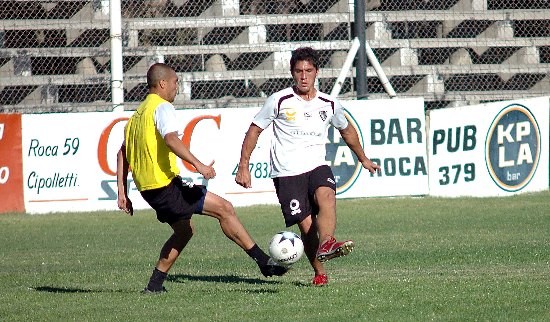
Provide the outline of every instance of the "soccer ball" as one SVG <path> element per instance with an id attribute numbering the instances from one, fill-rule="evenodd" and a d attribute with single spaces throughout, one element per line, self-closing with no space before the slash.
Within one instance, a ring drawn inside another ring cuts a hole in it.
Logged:
<path id="1" fill-rule="evenodd" d="M 303 242 L 299 236 L 293 232 L 287 231 L 283 231 L 274 235 L 271 240 L 269 244 L 269 253 L 272 259 L 278 263 L 282 265 L 289 266 L 295 263 L 300 259 L 304 252 L 304 247 Z"/>

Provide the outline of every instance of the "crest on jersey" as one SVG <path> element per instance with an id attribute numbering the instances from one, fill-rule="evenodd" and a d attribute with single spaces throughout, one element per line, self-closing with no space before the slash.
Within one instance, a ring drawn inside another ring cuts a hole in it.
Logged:
<path id="1" fill-rule="evenodd" d="M 327 112 L 325 111 L 319 111 L 319 114 L 322 120 L 325 121 L 327 118 Z"/>

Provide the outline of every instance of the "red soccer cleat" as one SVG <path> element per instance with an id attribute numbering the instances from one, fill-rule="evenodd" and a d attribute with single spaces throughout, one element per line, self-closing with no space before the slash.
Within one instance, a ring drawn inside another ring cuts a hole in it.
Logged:
<path id="1" fill-rule="evenodd" d="M 326 274 L 322 274 L 320 275 L 315 275 L 312 281 L 312 284 L 315 286 L 324 286 L 328 284 L 328 277 Z"/>
<path id="2" fill-rule="evenodd" d="M 317 259 L 321 262 L 325 262 L 334 258 L 335 258 L 347 255 L 353 250 L 354 246 L 354 242 L 350 240 L 345 241 L 341 242 L 337 242 L 334 237 L 332 237 L 323 243 L 319 248 L 316 255 Z"/>

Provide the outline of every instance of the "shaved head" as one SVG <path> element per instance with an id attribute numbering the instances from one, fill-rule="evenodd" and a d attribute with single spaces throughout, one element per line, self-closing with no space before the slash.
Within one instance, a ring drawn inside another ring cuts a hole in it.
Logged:
<path id="1" fill-rule="evenodd" d="M 179 86 L 178 83 L 178 76 L 173 68 L 163 63 L 156 63 L 150 67 L 147 73 L 147 83 L 148 89 L 150 94 L 157 94 L 162 98 L 170 102 L 173 102 L 178 91 Z"/>
<path id="2" fill-rule="evenodd" d="M 171 76 L 174 71 L 171 67 L 163 63 L 156 63 L 150 67 L 147 73 L 147 84 L 149 89 L 150 89 L 158 85 L 161 80 L 166 80 Z"/>

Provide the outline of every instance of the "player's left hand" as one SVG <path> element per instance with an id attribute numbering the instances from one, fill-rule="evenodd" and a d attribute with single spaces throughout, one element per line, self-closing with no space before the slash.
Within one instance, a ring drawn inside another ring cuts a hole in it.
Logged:
<path id="1" fill-rule="evenodd" d="M 372 174 L 376 172 L 376 173 L 380 173 L 381 171 L 381 167 L 377 164 L 373 162 L 369 159 L 368 158 L 362 162 L 363 167 L 369 171 Z"/>
<path id="2" fill-rule="evenodd" d="M 216 176 L 216 172 L 214 168 L 212 166 L 212 164 L 208 166 L 204 165 L 200 166 L 200 168 L 197 168 L 197 172 L 198 170 L 200 174 L 202 174 L 205 179 L 211 179 L 215 177 Z"/>

